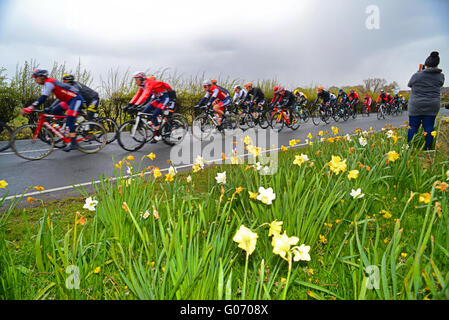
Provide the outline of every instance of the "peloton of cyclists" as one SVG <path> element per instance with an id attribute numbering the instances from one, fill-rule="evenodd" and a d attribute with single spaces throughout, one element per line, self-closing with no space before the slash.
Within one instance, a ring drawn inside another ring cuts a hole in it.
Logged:
<path id="1" fill-rule="evenodd" d="M 252 83 L 248 83 L 244 85 L 246 86 L 245 87 L 248 92 L 249 97 L 250 95 L 250 112 L 254 112 L 253 107 L 253 106 L 257 108 L 259 107 L 263 107 L 265 103 L 265 98 L 264 94 L 260 88 L 256 87 L 254 87 Z"/>
<path id="2" fill-rule="evenodd" d="M 336 96 L 328 91 L 324 90 L 322 86 L 321 86 L 317 88 L 317 97 L 314 103 L 315 104 L 321 99 L 323 104 L 328 107 L 330 108 L 334 107 L 335 104 L 337 100 Z"/>
<path id="3" fill-rule="evenodd" d="M 75 81 L 75 77 L 71 74 L 65 74 L 62 79 L 64 83 L 68 84 L 78 89 L 80 93 L 85 100 L 86 104 L 87 105 L 83 107 L 87 109 L 87 119 L 91 122 L 94 118 L 95 114 L 98 114 L 98 108 L 100 101 L 99 95 L 96 91 L 77 81 Z"/>
<path id="4" fill-rule="evenodd" d="M 299 106 L 305 107 L 307 105 L 308 101 L 308 99 L 306 95 L 298 89 L 297 89 L 293 91 L 293 93 L 296 98 L 296 102 L 297 102 Z"/>
<path id="5" fill-rule="evenodd" d="M 49 96 L 53 93 L 59 101 L 59 103 L 51 109 L 51 114 L 56 115 L 62 115 L 66 114 L 66 124 L 69 129 L 69 137 L 71 138 L 71 142 L 62 149 L 67 152 L 78 148 L 78 145 L 76 141 L 75 123 L 79 112 L 83 107 L 85 100 L 79 92 L 77 88 L 49 77 L 49 74 L 47 70 L 39 69 L 34 69 L 31 76 L 32 76 L 37 84 L 44 86 L 40 97 L 28 107 L 22 110 L 22 114 L 27 114 L 33 111 L 37 107 L 43 104 Z"/>
<path id="6" fill-rule="evenodd" d="M 359 104 L 360 100 L 358 93 L 351 89 L 350 92 L 349 97 L 349 101 L 353 108 L 353 114 L 356 114 L 357 112 L 357 105 Z"/>

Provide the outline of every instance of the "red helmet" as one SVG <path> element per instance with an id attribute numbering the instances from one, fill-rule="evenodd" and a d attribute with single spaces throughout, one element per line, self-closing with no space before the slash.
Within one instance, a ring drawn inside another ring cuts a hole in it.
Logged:
<path id="1" fill-rule="evenodd" d="M 276 85 L 273 89 L 274 93 L 277 93 L 279 91 L 279 87 L 277 86 Z"/>
<path id="2" fill-rule="evenodd" d="M 133 78 L 141 79 L 145 79 L 146 78 L 146 74 L 144 72 L 138 71 L 140 72 L 136 72 L 133 74 Z"/>
<path id="3" fill-rule="evenodd" d="M 323 91 L 323 87 L 321 86 L 317 88 L 317 92 L 322 92 Z"/>

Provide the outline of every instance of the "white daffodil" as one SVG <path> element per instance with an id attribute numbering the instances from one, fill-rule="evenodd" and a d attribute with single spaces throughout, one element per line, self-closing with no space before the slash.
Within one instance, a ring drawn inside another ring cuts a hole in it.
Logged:
<path id="1" fill-rule="evenodd" d="M 187 183 L 190 183 L 192 181 L 192 177 L 189 175 L 186 179 Z"/>
<path id="2" fill-rule="evenodd" d="M 176 169 L 172 166 L 171 166 L 168 171 L 168 175 L 169 174 L 173 176 L 175 176 L 177 172 Z"/>
<path id="3" fill-rule="evenodd" d="M 148 210 L 146 211 L 145 212 L 142 216 L 143 219 L 147 219 L 150 215 L 149 211 Z"/>
<path id="4" fill-rule="evenodd" d="M 263 167 L 260 171 L 260 174 L 263 175 L 270 175 L 271 171 L 270 167 L 268 166 Z"/>
<path id="5" fill-rule="evenodd" d="M 364 197 L 364 195 L 361 191 L 361 188 L 359 188 L 356 190 L 352 189 L 351 193 L 350 194 L 353 198 L 354 199 L 358 199 Z"/>
<path id="6" fill-rule="evenodd" d="M 130 167 L 127 168 L 127 173 L 128 175 L 132 175 L 132 168 Z"/>
<path id="7" fill-rule="evenodd" d="M 273 204 L 272 203 L 272 202 L 276 197 L 275 193 L 274 193 L 272 188 L 265 189 L 264 187 L 260 187 L 259 190 L 259 195 L 257 196 L 257 200 L 258 200 L 267 205 Z"/>
<path id="8" fill-rule="evenodd" d="M 348 134 L 346 134 L 344 138 L 345 138 L 346 141 L 351 142 L 352 140 L 350 135 Z"/>
<path id="9" fill-rule="evenodd" d="M 366 138 L 362 137 L 360 137 L 359 140 L 360 145 L 364 147 L 365 146 L 367 145 L 367 141 Z"/>
<path id="10" fill-rule="evenodd" d="M 307 246 L 303 244 L 302 245 L 298 247 L 298 246 L 292 248 L 292 252 L 294 253 L 294 261 L 299 261 L 301 260 L 306 261 L 310 261 L 311 259 L 309 254 L 310 248 L 310 246 Z"/>
<path id="11" fill-rule="evenodd" d="M 218 184 L 226 184 L 226 171 L 222 173 L 217 173 L 217 175 L 215 179 L 216 179 Z"/>
<path id="12" fill-rule="evenodd" d="M 366 131 L 364 131 L 363 130 L 362 135 L 366 137 L 367 136 L 370 134 Z"/>
<path id="13" fill-rule="evenodd" d="M 194 161 L 194 164 L 199 166 L 202 170 L 204 168 L 205 162 L 204 158 L 200 156 L 197 156 Z"/>
<path id="14" fill-rule="evenodd" d="M 98 201 L 97 200 L 93 200 L 92 197 L 88 197 L 86 200 L 85 205 L 82 207 L 85 209 L 87 209 L 91 211 L 95 211 L 95 207 L 98 203 Z"/>
<path id="15" fill-rule="evenodd" d="M 255 163 L 254 168 L 258 171 L 260 171 L 262 168 L 262 164 L 261 166 L 260 162 L 256 162 L 258 163 Z"/>
<path id="16" fill-rule="evenodd" d="M 386 134 L 387 138 L 391 138 L 394 134 L 394 131 L 392 130 L 388 130 Z"/>

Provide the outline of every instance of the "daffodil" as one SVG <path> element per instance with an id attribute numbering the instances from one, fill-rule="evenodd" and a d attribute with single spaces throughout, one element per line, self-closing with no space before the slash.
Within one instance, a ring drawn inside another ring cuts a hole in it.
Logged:
<path id="1" fill-rule="evenodd" d="M 292 252 L 294 255 L 293 261 L 310 261 L 311 259 L 310 254 L 309 256 L 310 247 L 303 244 L 300 247 L 296 246 L 292 248 Z"/>
<path id="2" fill-rule="evenodd" d="M 222 173 L 217 173 L 217 176 L 215 178 L 218 184 L 226 184 L 226 171 Z"/>
<path id="3" fill-rule="evenodd" d="M 154 160 L 156 157 L 157 156 L 153 153 L 151 153 L 146 156 L 146 157 L 150 159 L 150 160 Z"/>
<path id="4" fill-rule="evenodd" d="M 431 134 L 434 138 L 435 137 L 437 136 L 437 132 L 436 131 L 432 131 Z"/>
<path id="5" fill-rule="evenodd" d="M 325 236 L 321 235 L 319 235 L 320 241 L 321 243 L 326 244 L 327 242 L 327 238 L 326 240 Z"/>
<path id="6" fill-rule="evenodd" d="M 237 156 L 232 156 L 231 159 L 231 164 L 234 165 L 238 164 L 239 163 L 238 158 Z"/>
<path id="7" fill-rule="evenodd" d="M 312 139 L 313 137 L 311 133 L 309 131 L 309 134 L 307 136 L 308 139 Z"/>
<path id="8" fill-rule="evenodd" d="M 0 188 L 5 188 L 8 184 L 5 180 L 0 180 Z"/>
<path id="9" fill-rule="evenodd" d="M 258 171 L 260 171 L 262 168 L 262 164 L 261 166 L 260 162 L 256 162 L 258 163 L 255 163 L 254 168 Z"/>
<path id="10" fill-rule="evenodd" d="M 205 161 L 203 157 L 199 156 L 197 156 L 194 161 L 194 164 L 199 166 L 201 170 L 202 168 L 203 170 L 205 163 Z"/>
<path id="11" fill-rule="evenodd" d="M 338 156 L 332 156 L 332 160 L 328 163 L 329 166 L 331 171 L 338 175 L 341 172 L 345 172 L 345 171 L 347 167 L 346 163 L 346 159 L 342 161 L 340 157 Z"/>
<path id="12" fill-rule="evenodd" d="M 282 145 L 280 149 L 281 149 L 281 151 L 285 152 L 289 149 L 287 148 L 286 147 Z"/>
<path id="13" fill-rule="evenodd" d="M 429 193 L 424 193 L 419 195 L 419 202 L 424 202 L 422 203 L 428 204 L 430 202 L 431 198 L 431 194 Z"/>
<path id="14" fill-rule="evenodd" d="M 239 245 L 237 246 L 247 252 L 247 257 L 253 253 L 255 249 L 258 237 L 257 233 L 252 232 L 251 230 L 247 228 L 243 225 L 241 225 L 241 226 L 233 238 L 233 241 L 237 242 Z"/>
<path id="15" fill-rule="evenodd" d="M 352 170 L 348 172 L 348 178 L 349 180 L 353 179 L 357 179 L 359 174 L 359 171 L 357 170 Z"/>
<path id="16" fill-rule="evenodd" d="M 394 134 L 394 131 L 392 130 L 388 130 L 386 134 L 387 138 L 391 138 Z"/>
<path id="17" fill-rule="evenodd" d="M 250 199 L 252 199 L 256 200 L 259 194 L 258 193 L 254 193 L 250 191 L 248 191 Z"/>
<path id="18" fill-rule="evenodd" d="M 169 174 L 173 176 L 175 176 L 177 173 L 176 167 L 175 169 L 173 166 L 170 166 L 169 170 L 168 171 Z"/>
<path id="19" fill-rule="evenodd" d="M 256 199 L 267 205 L 271 205 L 273 200 L 277 197 L 276 196 L 271 187 L 267 189 L 263 188 L 265 187 L 260 187 L 259 189 L 259 193 Z"/>
<path id="20" fill-rule="evenodd" d="M 85 209 L 87 209 L 91 211 L 95 211 L 95 208 L 98 203 L 98 201 L 97 200 L 93 200 L 92 197 L 88 197 L 83 207 Z"/>
<path id="21" fill-rule="evenodd" d="M 34 186 L 33 188 L 40 192 L 46 189 L 43 188 L 45 187 L 38 186 Z"/>
<path id="22" fill-rule="evenodd" d="M 244 143 L 247 145 L 249 145 L 253 143 L 251 137 L 247 136 L 245 136 L 244 139 Z"/>
<path id="23" fill-rule="evenodd" d="M 395 151 L 390 151 L 389 153 L 388 151 L 387 158 L 388 156 L 388 161 L 393 162 L 397 160 L 398 158 L 399 160 L 399 154 Z"/>
<path id="24" fill-rule="evenodd" d="M 360 137 L 359 140 L 360 145 L 364 147 L 365 146 L 367 145 L 367 139 L 363 137 Z"/>
<path id="25" fill-rule="evenodd" d="M 289 145 L 292 147 L 296 145 L 296 139 L 293 139 L 289 141 Z"/>
<path id="26" fill-rule="evenodd" d="M 299 238 L 292 236 L 294 237 L 288 237 L 286 233 L 286 231 L 285 230 L 283 235 L 275 235 L 273 239 L 273 253 L 276 254 L 280 255 L 284 260 L 289 261 L 288 258 L 287 254 L 290 253 L 290 248 L 298 243 L 299 239 Z"/>
<path id="27" fill-rule="evenodd" d="M 364 197 L 364 195 L 361 191 L 361 188 L 359 188 L 356 190 L 352 189 L 351 193 L 350 194 L 353 198 L 354 199 L 358 199 Z"/>
<path id="28" fill-rule="evenodd" d="M 308 161 L 309 161 L 309 159 L 307 155 L 302 154 L 300 155 L 296 155 L 293 164 L 300 166 L 304 163 Z"/>
<path id="29" fill-rule="evenodd" d="M 98 267 L 94 269 L 94 273 L 97 274 L 101 271 L 101 267 Z"/>
<path id="30" fill-rule="evenodd" d="M 337 136 L 339 132 L 339 129 L 336 127 L 331 126 L 333 127 L 331 128 L 333 132 L 334 135 Z"/>
<path id="31" fill-rule="evenodd" d="M 132 161 L 134 161 L 135 157 L 131 155 L 127 157 L 127 160 Z"/>
<path id="32" fill-rule="evenodd" d="M 256 147 L 251 145 L 248 146 L 248 151 L 255 157 L 256 157 L 260 156 L 261 150 L 261 148 L 260 147 Z"/>
<path id="33" fill-rule="evenodd" d="M 149 211 L 147 209 L 144 214 L 142 216 L 143 219 L 147 219 L 150 215 Z"/>
<path id="34" fill-rule="evenodd" d="M 162 173 L 161 173 L 159 168 L 154 168 L 153 171 L 153 175 L 155 179 L 156 179 L 162 176 Z"/>
<path id="35" fill-rule="evenodd" d="M 270 228 L 268 236 L 273 236 L 280 235 L 282 229 L 282 225 L 283 223 L 284 222 L 275 220 L 270 224 Z"/>
<path id="36" fill-rule="evenodd" d="M 190 183 L 192 181 L 192 177 L 189 175 L 186 179 L 187 183 Z"/>
<path id="37" fill-rule="evenodd" d="M 391 213 L 385 210 L 381 210 L 381 213 L 383 213 L 383 217 L 386 219 L 390 219 L 392 217 Z"/>
<path id="38" fill-rule="evenodd" d="M 168 173 L 167 173 L 165 177 L 165 181 L 168 182 L 172 182 L 174 180 L 174 176 L 172 174 Z"/>

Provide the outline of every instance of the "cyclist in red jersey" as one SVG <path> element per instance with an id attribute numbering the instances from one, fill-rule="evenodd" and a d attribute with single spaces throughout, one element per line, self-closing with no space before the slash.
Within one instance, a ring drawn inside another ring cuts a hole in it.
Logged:
<path id="1" fill-rule="evenodd" d="M 353 111 L 355 115 L 357 111 L 357 106 L 359 102 L 359 94 L 352 89 L 351 88 L 349 96 L 349 100 L 353 107 Z"/>
<path id="2" fill-rule="evenodd" d="M 199 106 L 203 106 L 206 103 L 208 107 L 212 105 L 217 117 L 217 122 L 221 125 L 222 118 L 224 114 L 226 107 L 231 104 L 231 100 L 229 95 L 223 91 L 217 86 L 213 85 L 210 81 L 206 81 L 203 83 L 203 87 L 206 93 L 203 99 L 200 101 Z"/>
<path id="3" fill-rule="evenodd" d="M 74 87 L 49 77 L 48 71 L 41 69 L 34 69 L 31 76 L 32 76 L 37 84 L 44 86 L 41 96 L 29 107 L 23 109 L 21 114 L 28 114 L 45 102 L 49 95 L 53 93 L 60 102 L 50 110 L 51 114 L 56 115 L 64 115 L 66 112 L 66 124 L 69 129 L 69 137 L 71 138 L 71 142 L 61 150 L 68 152 L 75 149 L 78 149 L 78 145 L 76 141 L 75 123 L 79 112 L 85 103 L 84 98 L 79 93 L 78 89 Z"/>
<path id="4" fill-rule="evenodd" d="M 389 94 L 385 93 L 382 89 L 376 101 L 376 103 L 379 103 L 381 101 L 389 104 L 393 102 L 393 97 Z"/>
<path id="5" fill-rule="evenodd" d="M 155 130 L 154 135 L 155 139 L 150 142 L 155 143 L 161 139 L 159 135 L 160 125 L 157 117 L 166 109 L 170 101 L 170 94 L 173 90 L 168 84 L 154 79 L 153 77 L 147 78 L 144 72 L 137 72 L 132 76 L 139 87 L 138 91 L 128 104 L 127 109 L 137 106 L 143 108 L 142 113 L 152 113 L 153 119 L 152 125 Z"/>
<path id="6" fill-rule="evenodd" d="M 372 99 L 370 95 L 368 94 L 366 94 L 364 98 L 364 105 L 367 110 L 368 110 L 368 114 L 369 113 L 371 112 L 370 107 L 372 103 Z"/>

